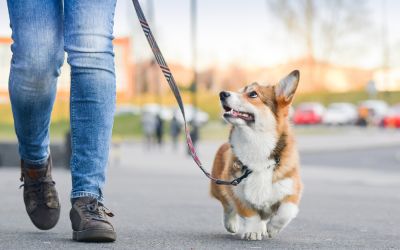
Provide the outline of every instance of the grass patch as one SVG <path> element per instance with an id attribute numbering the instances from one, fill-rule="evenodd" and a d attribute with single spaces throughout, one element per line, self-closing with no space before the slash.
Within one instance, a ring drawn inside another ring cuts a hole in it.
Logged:
<path id="1" fill-rule="evenodd" d="M 228 137 L 229 126 L 225 125 L 221 122 L 221 109 L 219 99 L 217 93 L 212 93 L 200 92 L 197 97 L 199 107 L 210 115 L 210 122 L 200 130 L 200 137 L 203 139 L 224 139 Z M 323 92 L 298 94 L 293 102 L 296 105 L 303 102 L 315 101 L 327 105 L 333 102 L 350 102 L 356 104 L 363 100 L 369 99 L 368 95 L 363 90 L 343 93 L 331 93 Z M 142 131 L 140 117 L 127 114 L 116 116 L 113 131 L 113 139 L 142 138 Z M 50 130 L 50 134 L 52 138 L 64 138 L 65 134 L 69 129 L 69 106 L 68 101 L 59 101 L 55 103 L 52 115 L 52 120 Z M 12 112 L 10 104 L 0 104 L 0 139 L 16 139 L 13 124 Z M 400 102 L 400 90 L 393 92 L 379 92 L 376 99 L 380 99 L 392 104 Z M 154 96 L 144 95 L 135 99 L 131 104 L 140 106 L 145 103 L 157 101 Z M 168 106 L 177 106 L 174 98 L 172 94 L 168 92 L 162 96 L 162 104 Z M 302 134 L 324 133 L 329 131 L 323 128 L 321 129 L 312 128 L 295 128 Z M 182 96 L 185 103 L 191 103 L 190 93 L 183 92 Z M 169 123 L 165 123 L 164 131 L 166 140 L 169 136 Z"/>
<path id="2" fill-rule="evenodd" d="M 367 93 L 363 91 L 354 91 L 352 92 L 336 93 L 322 92 L 310 93 L 306 93 L 300 94 L 295 97 L 294 104 L 296 105 L 303 102 L 319 102 L 325 105 L 329 105 L 330 103 L 337 102 L 349 102 L 354 104 L 358 104 L 360 102 L 364 100 L 370 99 Z M 383 100 L 392 105 L 396 103 L 400 102 L 400 91 L 395 91 L 391 92 L 379 92 L 375 99 Z"/>
<path id="3" fill-rule="evenodd" d="M 115 117 L 115 119 L 113 129 L 113 138 L 117 139 L 121 139 L 134 138 L 141 137 L 142 133 L 142 128 L 140 118 L 140 116 L 136 116 L 127 114 L 125 115 L 120 115 Z"/>
<path id="4" fill-rule="evenodd" d="M 15 136 L 14 128 L 13 124 L 7 123 L 0 123 L 0 140 L 9 140 L 17 138 Z"/>
<path id="5" fill-rule="evenodd" d="M 113 138 L 118 139 L 136 138 L 141 137 L 142 131 L 140 121 L 140 117 L 136 116 L 128 115 L 124 115 L 115 117 L 115 121 L 113 129 Z M 52 139 L 63 139 L 70 128 L 69 120 L 65 119 L 57 121 L 52 121 L 50 127 L 50 135 Z M 13 124 L 11 123 L 6 123 L 2 122 L 4 123 L 0 123 L 0 140 L 16 140 L 16 137 Z"/>

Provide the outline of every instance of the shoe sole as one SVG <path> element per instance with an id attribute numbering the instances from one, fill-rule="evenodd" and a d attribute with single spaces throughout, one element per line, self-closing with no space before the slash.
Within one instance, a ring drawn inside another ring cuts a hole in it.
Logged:
<path id="1" fill-rule="evenodd" d="M 112 242 L 116 240 L 116 235 L 115 231 L 111 230 L 98 230 L 88 229 L 90 230 L 77 231 L 73 231 L 73 240 L 81 242 Z"/>

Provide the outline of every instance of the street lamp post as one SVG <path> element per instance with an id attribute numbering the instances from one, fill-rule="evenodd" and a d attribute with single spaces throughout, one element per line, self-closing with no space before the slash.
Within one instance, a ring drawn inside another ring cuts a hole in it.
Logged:
<path id="1" fill-rule="evenodd" d="M 193 80 L 191 88 L 192 96 L 192 104 L 195 109 L 197 108 L 197 86 L 198 82 L 197 67 L 197 48 L 196 44 L 197 36 L 197 0 L 191 0 L 191 37 L 192 57 L 192 64 L 193 76 Z"/>
<path id="2" fill-rule="evenodd" d="M 193 81 L 191 87 L 192 100 L 193 110 L 193 116 L 191 122 L 191 128 L 190 135 L 195 146 L 199 138 L 199 124 L 197 124 L 197 87 L 198 83 L 197 64 L 197 49 L 196 45 L 197 37 L 197 0 L 191 0 L 191 37 L 192 57 L 193 77 Z"/>
<path id="3" fill-rule="evenodd" d="M 150 79 L 151 83 L 151 89 L 154 89 L 155 93 L 156 101 L 161 107 L 162 103 L 162 97 L 161 90 L 162 92 L 159 76 L 159 71 L 158 66 L 156 60 L 152 57 L 150 64 L 150 67 L 149 67 L 151 75 Z M 148 14 L 147 12 L 148 19 L 150 23 L 153 27 L 153 35 L 157 34 L 156 33 L 156 28 L 154 14 L 154 5 L 153 0 L 148 0 Z"/>

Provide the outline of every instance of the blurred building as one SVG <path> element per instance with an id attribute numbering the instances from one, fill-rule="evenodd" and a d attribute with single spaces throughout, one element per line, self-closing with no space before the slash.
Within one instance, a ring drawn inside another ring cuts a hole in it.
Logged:
<path id="1" fill-rule="evenodd" d="M 215 90 L 225 89 L 236 90 L 244 86 L 244 84 L 253 82 L 266 83 L 276 83 L 282 78 L 294 69 L 300 70 L 301 74 L 301 85 L 299 89 L 300 92 L 329 91 L 336 92 L 340 92 L 363 89 L 367 82 L 374 78 L 374 70 L 342 66 L 324 62 L 314 61 L 311 62 L 307 59 L 300 59 L 288 62 L 284 64 L 278 65 L 271 67 L 258 67 L 248 68 L 237 65 L 231 65 L 224 69 L 210 69 L 200 73 L 204 77 L 199 80 L 200 87 Z"/>
<path id="2" fill-rule="evenodd" d="M 384 69 L 378 70 L 374 72 L 373 79 L 376 85 L 377 90 L 380 91 L 396 91 L 400 90 L 400 68 L 394 68 L 392 69 Z"/>
<path id="3" fill-rule="evenodd" d="M 254 67 L 250 68 L 235 64 L 228 65 L 224 67 L 211 66 L 203 70 L 198 73 L 198 86 L 199 90 L 204 91 L 218 92 L 222 89 L 235 90 L 241 88 L 245 84 L 257 81 L 260 83 L 275 83 L 288 73 L 295 69 L 301 70 L 301 85 L 299 92 L 306 92 L 325 91 L 336 92 L 357 91 L 364 90 L 368 82 L 372 80 L 375 82 L 378 91 L 396 91 L 400 90 L 400 69 L 372 69 L 346 66 L 320 61 L 309 61 L 309 59 L 301 58 L 287 63 L 269 67 Z M 157 65 L 152 65 L 151 61 L 144 61 L 136 65 L 137 71 L 136 93 L 163 93 L 170 90 L 165 82 L 164 77 L 160 72 Z M 175 78 L 180 86 L 185 88 L 189 87 L 193 78 L 191 67 L 186 67 L 182 64 L 172 63 L 170 66 Z"/>
<path id="4" fill-rule="evenodd" d="M 307 58 L 294 61 L 268 69 L 265 74 L 268 74 L 268 78 L 272 79 L 276 82 L 286 74 L 294 69 L 300 70 L 301 74 L 301 85 L 299 89 L 302 92 L 324 91 L 341 92 L 359 90 L 363 89 L 367 82 L 372 79 L 374 70 L 370 69 L 366 69 L 354 67 L 343 66 L 321 61 L 306 59 Z"/>
<path id="5" fill-rule="evenodd" d="M 238 61 L 221 65 L 209 65 L 198 72 L 198 90 L 203 91 L 208 91 L 216 93 L 222 89 L 237 90 L 245 84 L 256 81 L 262 83 L 275 83 L 284 76 L 294 69 L 299 69 L 301 73 L 301 84 L 298 92 L 329 91 L 338 92 L 364 90 L 367 83 L 372 80 L 376 83 L 377 91 L 385 91 L 400 90 L 400 68 L 389 69 L 350 67 L 316 60 L 311 57 L 300 58 L 278 65 L 266 67 L 256 66 L 248 67 L 244 66 Z M 153 58 L 138 24 L 131 1 L 127 0 L 119 0 L 117 4 L 115 16 L 114 35 L 118 101 L 126 101 L 145 93 L 161 96 L 165 93 L 169 93 L 169 87 L 155 62 L 148 58 Z M 11 56 L 10 45 L 12 41 L 10 37 L 11 31 L 8 25 L 8 19 L 6 1 L 0 1 L 0 97 L 8 95 L 7 86 Z M 170 67 L 179 86 L 185 89 L 189 89 L 193 80 L 193 73 L 190 65 L 185 65 L 166 57 Z M 68 99 L 70 82 L 68 64 L 64 63 L 58 87 L 58 96 Z M 172 48 L 172 50 L 187 52 L 180 44 Z M 140 60 L 139 54 L 144 52 L 150 54 L 144 60 Z M 133 34 L 140 36 L 135 39 L 136 50 L 133 54 Z"/>

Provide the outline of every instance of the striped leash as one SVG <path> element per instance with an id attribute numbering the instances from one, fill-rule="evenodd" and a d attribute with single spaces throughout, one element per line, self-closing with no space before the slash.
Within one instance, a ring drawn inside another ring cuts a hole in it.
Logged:
<path id="1" fill-rule="evenodd" d="M 244 173 L 239 177 L 231 181 L 223 180 L 212 177 L 210 173 L 205 170 L 197 154 L 192 141 L 186 119 L 183 102 L 178 88 L 173 76 L 162 54 L 147 22 L 140 5 L 138 0 L 132 0 L 140 23 L 144 33 L 151 48 L 157 62 L 162 71 L 167 82 L 174 95 L 179 107 L 183 117 L 184 123 L 185 132 L 187 144 L 189 148 L 191 156 L 197 165 L 205 175 L 207 177 L 216 184 L 221 185 L 231 185 L 236 186 L 252 172 L 251 170 L 246 167 L 242 169 Z"/>

